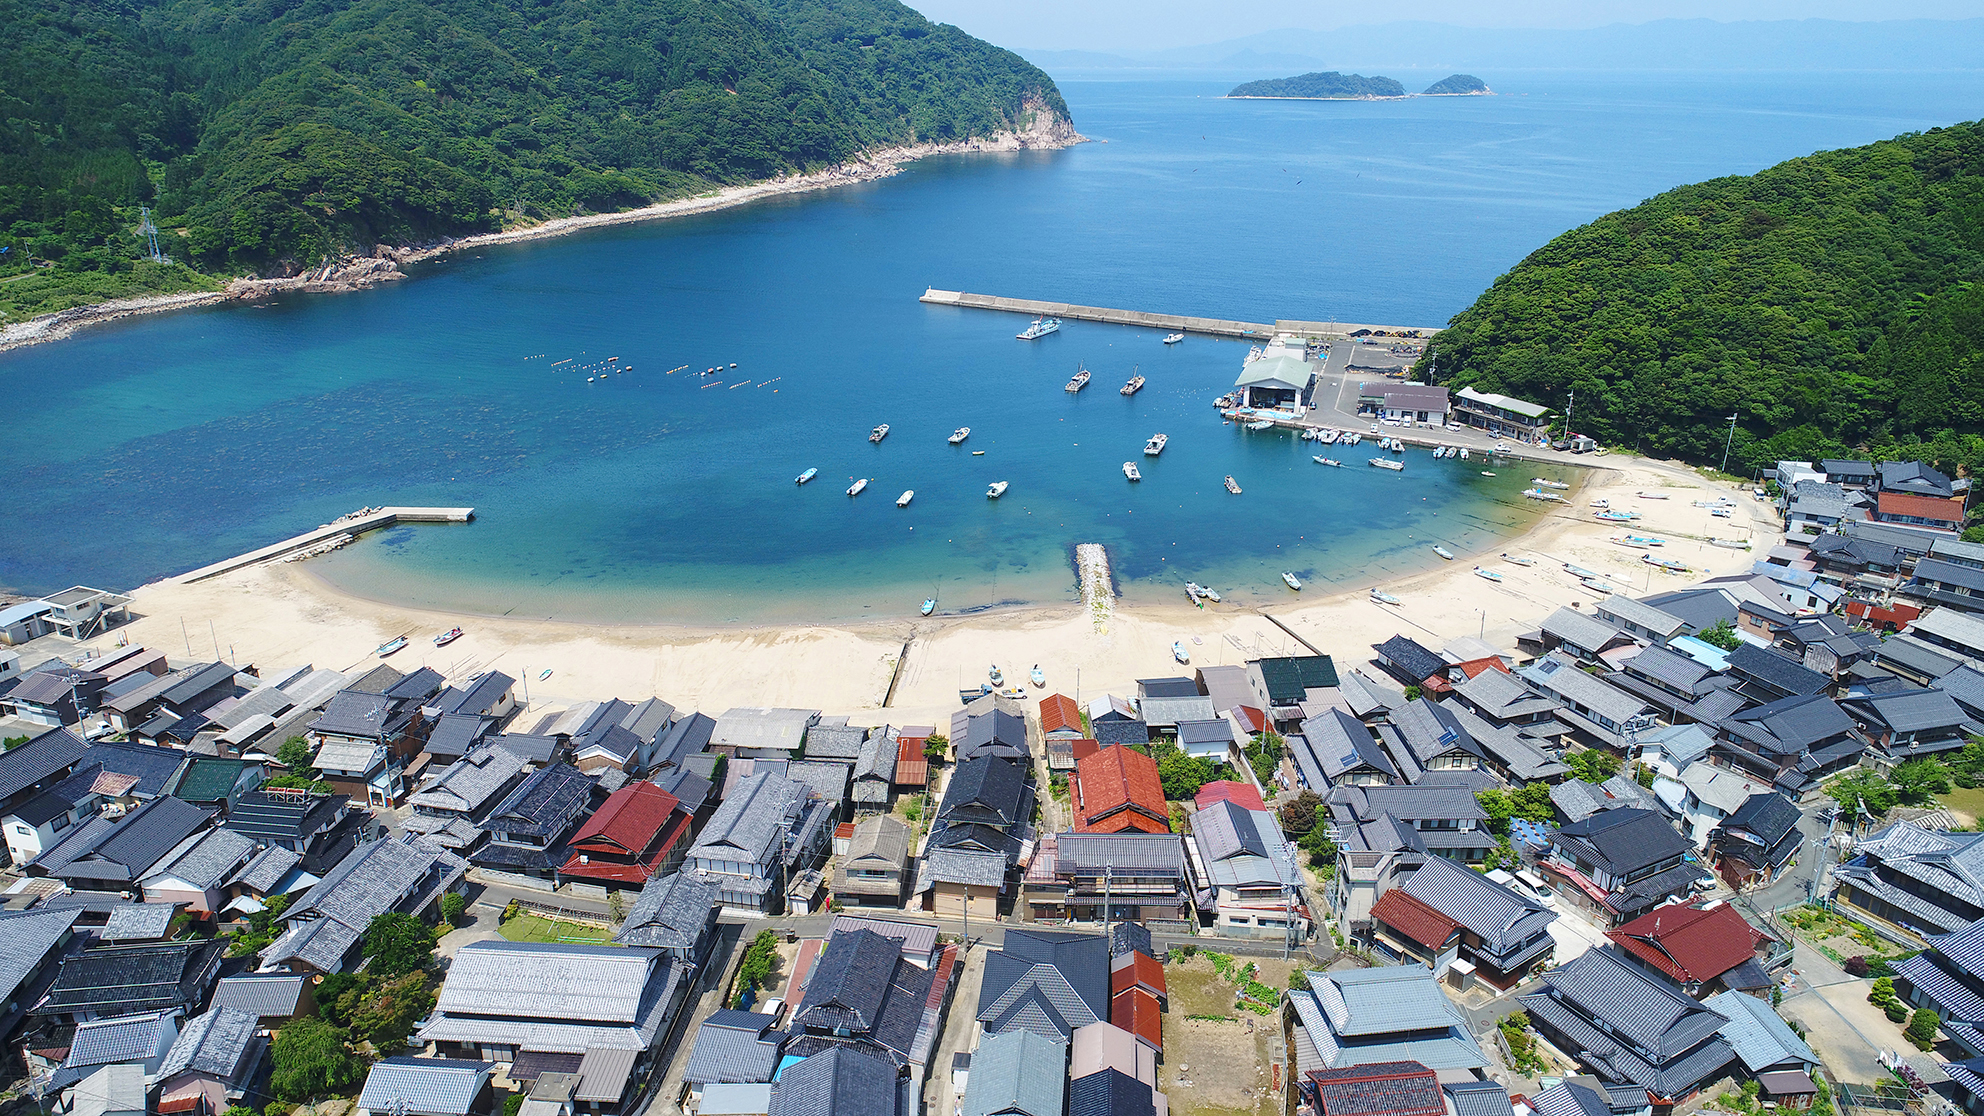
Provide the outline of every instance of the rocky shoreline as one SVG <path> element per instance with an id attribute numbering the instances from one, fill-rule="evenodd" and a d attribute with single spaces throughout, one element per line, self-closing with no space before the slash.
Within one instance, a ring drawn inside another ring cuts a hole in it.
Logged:
<path id="1" fill-rule="evenodd" d="M 0 351 L 66 339 L 87 326 L 143 315 L 235 302 L 251 302 L 282 293 L 341 293 L 366 289 L 408 278 L 401 266 L 468 249 L 547 238 L 596 227 L 677 217 L 729 208 L 763 198 L 845 186 L 893 176 L 911 161 L 935 155 L 1058 149 L 1086 142 L 1069 121 L 1041 105 L 1029 104 L 1030 120 L 1026 128 L 972 140 L 892 146 L 870 150 L 847 162 L 809 174 L 785 176 L 632 210 L 556 219 L 525 228 L 404 247 L 378 245 L 370 256 L 348 256 L 326 261 L 307 272 L 291 277 L 236 279 L 221 290 L 108 301 L 49 314 L 0 328 Z"/>

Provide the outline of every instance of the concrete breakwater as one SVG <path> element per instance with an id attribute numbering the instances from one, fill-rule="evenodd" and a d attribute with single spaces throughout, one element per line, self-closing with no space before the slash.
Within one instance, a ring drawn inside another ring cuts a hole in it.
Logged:
<path id="1" fill-rule="evenodd" d="M 1387 336 L 1430 336 L 1439 327 L 1418 327 L 1277 319 L 1273 324 L 1080 305 L 1068 303 L 1014 298 L 928 288 L 918 300 L 925 303 L 1006 312 L 1029 316 L 1109 323 L 1216 336 L 1267 339 L 1279 333 L 1316 338 L 1342 338 L 1360 330 Z"/>
<path id="2" fill-rule="evenodd" d="M 1104 633 L 1113 614 L 1115 591 L 1105 548 L 1101 544 L 1085 543 L 1076 545 L 1075 556 L 1079 587 L 1084 607 L 1090 616 L 1096 633 Z"/>
<path id="3" fill-rule="evenodd" d="M 402 523 L 467 523 L 474 518 L 474 508 L 394 507 L 378 507 L 347 514 L 330 523 L 288 539 L 166 579 L 170 582 L 187 583 L 200 581 L 247 566 L 319 547 L 341 538 L 347 541 L 366 532 Z"/>

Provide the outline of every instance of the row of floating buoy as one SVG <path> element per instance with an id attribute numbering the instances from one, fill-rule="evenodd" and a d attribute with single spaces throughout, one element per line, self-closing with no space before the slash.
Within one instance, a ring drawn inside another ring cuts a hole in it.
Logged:
<path id="1" fill-rule="evenodd" d="M 633 370 L 631 365 L 626 365 L 615 367 L 621 359 L 617 356 L 612 356 L 606 361 L 607 369 L 596 376 L 588 376 L 587 381 L 589 383 L 599 380 L 603 380 L 613 373 L 623 374 Z"/>

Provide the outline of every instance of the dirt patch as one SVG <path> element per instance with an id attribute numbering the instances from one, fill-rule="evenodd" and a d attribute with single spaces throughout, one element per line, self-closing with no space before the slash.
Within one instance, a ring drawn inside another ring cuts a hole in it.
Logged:
<path id="1" fill-rule="evenodd" d="M 1165 967 L 1170 1006 L 1164 1021 L 1165 1059 L 1159 1070 L 1160 1091 L 1167 1093 L 1174 1116 L 1275 1116 L 1280 1107 L 1269 1066 L 1284 1059 L 1278 1028 L 1278 1009 L 1263 1014 L 1235 1008 L 1241 987 L 1236 978 L 1250 960 L 1255 967 L 1252 979 L 1279 992 L 1297 966 L 1289 961 L 1236 958 L 1226 970 L 1234 976 L 1223 976 L 1213 960 L 1202 954 Z"/>

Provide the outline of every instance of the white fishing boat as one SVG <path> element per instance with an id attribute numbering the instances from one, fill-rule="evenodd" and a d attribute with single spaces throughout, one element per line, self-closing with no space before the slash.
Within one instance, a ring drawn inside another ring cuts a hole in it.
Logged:
<path id="1" fill-rule="evenodd" d="M 1172 653 L 1175 661 L 1181 664 L 1187 664 L 1191 661 L 1189 654 L 1182 642 L 1174 641 L 1172 648 Z"/>
<path id="2" fill-rule="evenodd" d="M 1009 488 L 1009 482 L 1003 481 L 992 482 L 989 486 L 985 495 L 991 499 L 996 499 L 1002 496 Z"/>
<path id="3" fill-rule="evenodd" d="M 1030 681 L 1033 686 L 1037 688 L 1043 688 L 1045 684 L 1045 678 L 1044 673 L 1037 663 L 1031 668 L 1030 675 Z"/>
<path id="4" fill-rule="evenodd" d="M 1132 377 L 1119 391 L 1122 396 L 1133 396 L 1145 386 L 1146 382 L 1145 378 L 1139 374 Z"/>
<path id="5" fill-rule="evenodd" d="M 1609 583 L 1593 578 L 1581 579 L 1580 584 L 1585 588 L 1602 595 L 1609 595 L 1616 591 Z"/>
<path id="6" fill-rule="evenodd" d="M 1246 429 L 1257 432 L 1270 429 L 1275 425 L 1273 421 L 1269 419 L 1260 419 L 1246 424 Z"/>
<path id="7" fill-rule="evenodd" d="M 1513 564 L 1526 567 L 1532 567 L 1536 564 L 1534 559 L 1525 557 L 1515 556 L 1504 553 L 1500 557 Z"/>
<path id="8" fill-rule="evenodd" d="M 457 626 L 435 636 L 432 641 L 436 647 L 444 647 L 458 639 L 464 634 L 463 629 Z"/>
<path id="9" fill-rule="evenodd" d="M 1650 500 L 1657 500 L 1664 501 L 1670 499 L 1669 494 L 1641 491 L 1636 494 L 1638 498 Z"/>
<path id="10" fill-rule="evenodd" d="M 1172 345 L 1180 342 L 1185 339 L 1185 334 L 1181 332 L 1175 332 L 1167 335 L 1163 339 L 1163 343 L 1167 345 Z"/>
<path id="11" fill-rule="evenodd" d="M 1724 548 L 1733 549 L 1750 550 L 1752 545 L 1750 539 L 1726 539 L 1714 537 L 1707 539 L 1711 545 Z"/>
<path id="12" fill-rule="evenodd" d="M 1487 477 L 1493 477 L 1497 476 L 1496 472 L 1484 470 L 1481 471 L 1481 475 Z"/>
<path id="13" fill-rule="evenodd" d="M 884 439 L 888 434 L 890 430 L 889 424 L 885 423 L 878 425 L 872 429 L 869 438 L 870 443 L 878 443 Z"/>
<path id="14" fill-rule="evenodd" d="M 1168 434 L 1159 433 L 1152 436 L 1147 442 L 1143 450 L 1144 455 L 1154 457 L 1160 455 L 1168 443 Z"/>
<path id="15" fill-rule="evenodd" d="M 1476 566 L 1473 571 L 1475 575 L 1494 582 L 1501 582 L 1505 579 L 1501 573 Z"/>
<path id="16" fill-rule="evenodd" d="M 1355 431 L 1344 433 L 1339 439 L 1341 443 L 1346 445 L 1355 446 L 1360 444 L 1363 436 Z"/>
<path id="17" fill-rule="evenodd" d="M 1568 490 L 1571 486 L 1567 483 L 1554 481 L 1539 477 L 1534 477 L 1531 482 L 1541 487 L 1549 489 L 1560 490 Z"/>
<path id="18" fill-rule="evenodd" d="M 378 657 L 382 658 L 390 656 L 407 646 L 409 640 L 404 636 L 399 636 L 378 647 L 375 652 Z"/>
<path id="19" fill-rule="evenodd" d="M 937 603 L 935 598 L 929 598 L 924 601 L 920 609 L 921 615 L 928 616 L 933 613 Z"/>
<path id="20" fill-rule="evenodd" d="M 1196 603 L 1201 600 L 1217 603 L 1222 599 L 1216 591 L 1193 582 L 1187 582 L 1186 587 L 1188 598 Z"/>
<path id="21" fill-rule="evenodd" d="M 1342 467 L 1342 463 L 1338 460 L 1317 455 L 1312 457 L 1312 460 L 1319 465 L 1334 467 Z"/>
<path id="22" fill-rule="evenodd" d="M 1016 335 L 1016 339 L 1031 340 L 1059 331 L 1061 324 L 1059 319 L 1042 317 L 1034 320 L 1027 329 Z"/>
<path id="23" fill-rule="evenodd" d="M 1291 589 L 1299 592 L 1302 588 L 1302 582 L 1291 572 L 1283 571 L 1281 575 L 1282 579 Z"/>
<path id="24" fill-rule="evenodd" d="M 1641 549 L 1646 549 L 1647 545 L 1644 541 L 1636 541 L 1635 537 L 1631 536 L 1610 536 L 1609 541 L 1619 545 Z"/>
<path id="25" fill-rule="evenodd" d="M 1601 498 L 1591 502 L 1589 506 L 1594 508 L 1603 509 L 1609 508 L 1610 504 L 1608 499 Z"/>
<path id="26" fill-rule="evenodd" d="M 992 664 L 989 670 L 989 680 L 993 686 L 1001 686 L 1004 682 L 1004 676 L 997 664 Z"/>
<path id="27" fill-rule="evenodd" d="M 912 500 L 914 496 L 913 490 L 905 490 L 898 498 L 895 505 L 899 507 L 906 507 Z"/>
<path id="28" fill-rule="evenodd" d="M 960 427 L 951 434 L 948 440 L 949 444 L 955 445 L 961 443 L 967 439 L 971 432 L 971 428 L 967 427 Z"/>
<path id="29" fill-rule="evenodd" d="M 1451 552 L 1442 546 L 1435 544 L 1432 548 L 1436 555 L 1445 560 L 1452 561 L 1454 556 Z"/>
<path id="30" fill-rule="evenodd" d="M 1401 599 L 1389 593 L 1374 589 L 1370 593 L 1370 597 L 1374 602 L 1396 606 L 1403 604 Z"/>
<path id="31" fill-rule="evenodd" d="M 846 494 L 851 497 L 860 494 L 866 488 L 869 483 L 869 479 L 865 478 L 858 479 L 846 490 Z"/>
<path id="32" fill-rule="evenodd" d="M 1091 373 L 1083 367 L 1079 367 L 1074 377 L 1065 385 L 1064 390 L 1069 393 L 1076 393 L 1085 388 L 1091 378 Z"/>
<path id="33" fill-rule="evenodd" d="M 1338 432 L 1332 429 L 1326 429 L 1319 432 L 1317 440 L 1326 445 L 1336 443 L 1340 436 Z"/>
<path id="34" fill-rule="evenodd" d="M 816 477 L 818 473 L 817 467 L 810 467 L 795 478 L 796 485 L 804 485 Z"/>
<path id="35" fill-rule="evenodd" d="M 1231 474 L 1224 477 L 1224 485 L 1229 493 L 1237 495 L 1242 493 L 1241 487 Z"/>
<path id="36" fill-rule="evenodd" d="M 1459 456 L 1461 460 L 1470 460 L 1470 451 L 1464 447 L 1459 450 Z"/>
<path id="37" fill-rule="evenodd" d="M 1137 482 L 1141 480 L 1141 476 L 1140 471 L 1133 461 L 1127 461 L 1123 463 L 1122 470 L 1127 480 L 1133 482 Z"/>
<path id="38" fill-rule="evenodd" d="M 1642 562 L 1656 567 L 1668 572 L 1683 573 L 1691 572 L 1689 567 L 1686 563 L 1676 560 L 1656 558 L 1650 554 L 1642 555 Z"/>
<path id="39" fill-rule="evenodd" d="M 1386 458 L 1371 458 L 1368 463 L 1373 466 L 1401 473 L 1405 468 L 1402 462 Z"/>

